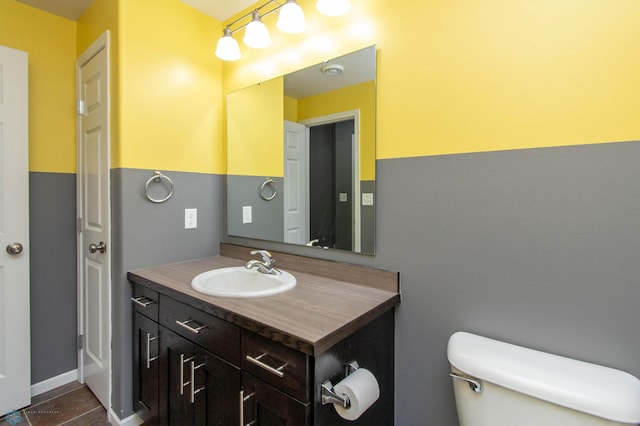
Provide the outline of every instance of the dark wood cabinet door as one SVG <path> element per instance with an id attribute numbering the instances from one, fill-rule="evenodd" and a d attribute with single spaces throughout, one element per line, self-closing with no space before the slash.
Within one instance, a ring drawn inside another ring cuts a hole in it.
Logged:
<path id="1" fill-rule="evenodd" d="M 243 424 L 255 426 L 295 426 L 308 425 L 310 416 L 310 405 L 302 403 L 247 373 L 242 372 L 242 379 L 243 405 L 242 409 L 243 419 Z"/>
<path id="2" fill-rule="evenodd" d="M 159 373 L 158 324 L 139 313 L 135 312 L 133 324 L 134 330 L 134 372 L 133 383 L 134 409 L 138 415 L 146 425 L 157 425 L 159 421 Z"/>
<path id="3" fill-rule="evenodd" d="M 196 352 L 194 367 L 195 377 L 194 387 L 195 391 L 195 425 L 217 426 L 238 425 L 240 417 L 240 408 L 239 399 L 241 379 L 240 369 L 218 357 L 202 349 Z"/>
<path id="4" fill-rule="evenodd" d="M 194 405 L 190 397 L 190 362 L 195 360 L 195 349 L 192 343 L 163 327 L 159 327 L 160 335 L 160 378 L 159 382 L 160 394 L 160 425 L 177 426 L 192 425 L 194 421 Z"/>

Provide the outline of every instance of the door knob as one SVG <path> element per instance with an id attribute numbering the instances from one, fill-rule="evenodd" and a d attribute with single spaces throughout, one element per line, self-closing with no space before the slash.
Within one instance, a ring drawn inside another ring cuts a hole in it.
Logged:
<path id="1" fill-rule="evenodd" d="M 100 253 L 105 253 L 106 246 L 104 242 L 102 241 L 97 245 L 93 243 L 92 242 L 89 246 L 89 252 L 91 253 L 95 253 L 98 251 L 102 252 Z"/>
<path id="2" fill-rule="evenodd" d="M 18 242 L 14 242 L 7 245 L 6 250 L 10 255 L 15 255 L 20 254 L 23 250 L 23 245 Z"/>

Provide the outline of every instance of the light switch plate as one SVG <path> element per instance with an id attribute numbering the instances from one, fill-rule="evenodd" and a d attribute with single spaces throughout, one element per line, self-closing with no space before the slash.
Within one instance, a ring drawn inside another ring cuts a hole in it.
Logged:
<path id="1" fill-rule="evenodd" d="M 362 193 L 362 205 L 365 206 L 373 206 L 374 202 L 374 200 L 373 193 Z"/>
<path id="2" fill-rule="evenodd" d="M 197 209 L 185 209 L 185 229 L 196 229 L 197 227 Z"/>
<path id="3" fill-rule="evenodd" d="M 252 206 L 243 206 L 242 211 L 242 222 L 243 224 L 247 224 L 252 223 Z"/>

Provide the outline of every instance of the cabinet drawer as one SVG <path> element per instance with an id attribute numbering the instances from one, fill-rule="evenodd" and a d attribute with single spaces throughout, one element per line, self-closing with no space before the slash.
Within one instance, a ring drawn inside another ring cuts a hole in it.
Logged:
<path id="1" fill-rule="evenodd" d="M 221 357 L 234 364 L 239 365 L 240 332 L 239 327 L 185 304 L 160 294 L 160 323 L 185 338 L 197 344 L 210 352 Z"/>
<path id="2" fill-rule="evenodd" d="M 134 284 L 133 290 L 133 294 L 131 298 L 133 307 L 135 311 L 157 322 L 158 320 L 158 308 L 159 294 L 156 292 L 138 284 Z"/>
<path id="3" fill-rule="evenodd" d="M 290 348 L 246 330 L 242 330 L 241 366 L 243 370 L 248 372 L 303 402 L 309 401 L 309 382 L 310 376 L 309 357 L 303 353 Z"/>
<path id="4" fill-rule="evenodd" d="M 311 403 L 303 403 L 282 392 L 247 373 L 243 371 L 242 376 L 242 400 L 241 413 L 242 425 L 281 425 L 302 426 L 310 424 L 310 419 Z"/>

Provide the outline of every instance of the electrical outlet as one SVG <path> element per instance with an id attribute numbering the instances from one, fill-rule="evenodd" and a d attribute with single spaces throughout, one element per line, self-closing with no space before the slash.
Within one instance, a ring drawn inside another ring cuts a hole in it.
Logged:
<path id="1" fill-rule="evenodd" d="M 243 224 L 247 224 L 252 223 L 252 206 L 243 206 L 242 211 L 242 222 Z"/>
<path id="2" fill-rule="evenodd" d="M 197 228 L 197 209 L 185 209 L 185 229 L 193 229 Z"/>

